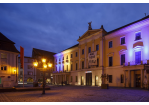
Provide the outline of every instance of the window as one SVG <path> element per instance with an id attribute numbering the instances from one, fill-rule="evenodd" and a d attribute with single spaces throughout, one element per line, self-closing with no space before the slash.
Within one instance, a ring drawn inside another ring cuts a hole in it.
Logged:
<path id="1" fill-rule="evenodd" d="M 76 82 L 78 82 L 78 77 L 76 75 Z"/>
<path id="2" fill-rule="evenodd" d="M 5 70 L 7 70 L 7 66 L 5 66 L 1 65 L 1 70 L 7 71 Z"/>
<path id="3" fill-rule="evenodd" d="M 136 34 L 135 32 L 135 40 L 140 40 L 141 38 L 141 32 L 137 32 Z"/>
<path id="4" fill-rule="evenodd" d="M 73 55 L 71 53 L 71 58 L 73 58 Z"/>
<path id="5" fill-rule="evenodd" d="M 125 44 L 125 37 L 122 37 L 121 40 L 121 45 Z"/>
<path id="6" fill-rule="evenodd" d="M 124 62 L 125 64 L 125 54 L 124 54 L 122 55 L 121 56 L 121 64 L 122 66 Z"/>
<path id="7" fill-rule="evenodd" d="M 73 65 L 71 63 L 71 72 L 73 69 Z"/>
<path id="8" fill-rule="evenodd" d="M 28 69 L 32 69 L 34 67 L 32 65 L 28 65 Z"/>
<path id="9" fill-rule="evenodd" d="M 64 61 L 64 56 L 63 59 Z"/>
<path id="10" fill-rule="evenodd" d="M 84 53 L 84 49 L 82 49 L 82 56 Z"/>
<path id="11" fill-rule="evenodd" d="M 7 69 L 7 54 L 3 53 L 1 53 L 1 70 L 2 70 L 6 71 Z"/>
<path id="12" fill-rule="evenodd" d="M 77 62 L 76 64 L 76 71 L 77 69 Z"/>
<path id="13" fill-rule="evenodd" d="M 67 66 L 67 72 L 68 70 L 68 64 Z"/>
<path id="14" fill-rule="evenodd" d="M 43 76 L 43 73 L 40 73 L 40 76 Z"/>
<path id="15" fill-rule="evenodd" d="M 135 52 L 135 64 L 140 64 L 141 62 L 141 51 L 137 51 L 139 52 Z"/>
<path id="16" fill-rule="evenodd" d="M 55 68 L 57 72 L 57 67 L 55 67 Z"/>
<path id="17" fill-rule="evenodd" d="M 28 72 L 28 75 L 33 75 L 33 72 Z"/>
<path id="18" fill-rule="evenodd" d="M 68 54 L 67 57 L 66 59 L 68 59 Z"/>
<path id="19" fill-rule="evenodd" d="M 59 60 L 60 62 L 60 57 Z"/>
<path id="20" fill-rule="evenodd" d="M 109 75 L 109 83 L 112 83 L 112 75 Z"/>
<path id="21" fill-rule="evenodd" d="M 57 58 L 56 61 L 57 63 Z"/>
<path id="22" fill-rule="evenodd" d="M 71 81 L 72 83 L 72 79 L 73 79 L 71 75 Z"/>
<path id="23" fill-rule="evenodd" d="M 124 75 L 122 73 L 121 78 L 121 83 L 124 83 Z"/>
<path id="24" fill-rule="evenodd" d="M 1 83 L 1 77 L 0 79 L 0 85 Z"/>
<path id="25" fill-rule="evenodd" d="M 59 65 L 59 72 L 61 70 Z"/>
<path id="26" fill-rule="evenodd" d="M 63 66 L 63 72 L 64 70 L 64 64 Z"/>
<path id="27" fill-rule="evenodd" d="M 46 76 L 49 76 L 49 73 L 45 73 Z"/>
<path id="28" fill-rule="evenodd" d="M 76 53 L 76 58 L 77 56 L 77 51 Z"/>
<path id="29" fill-rule="evenodd" d="M 97 58 L 97 67 L 99 67 L 99 58 Z"/>
<path id="30" fill-rule="evenodd" d="M 96 51 L 100 50 L 99 49 L 99 45 L 100 44 L 96 45 Z"/>
<path id="31" fill-rule="evenodd" d="M 20 75 L 23 75 L 23 71 L 20 71 Z"/>
<path id="32" fill-rule="evenodd" d="M 84 61 L 82 61 L 82 69 L 84 69 Z"/>
<path id="33" fill-rule="evenodd" d="M 88 53 L 92 52 L 91 51 L 91 47 L 88 48 Z"/>
<path id="34" fill-rule="evenodd" d="M 112 41 L 110 41 L 109 44 L 109 48 L 112 48 Z"/>
<path id="35" fill-rule="evenodd" d="M 112 66 L 112 57 L 109 57 L 109 66 Z"/>

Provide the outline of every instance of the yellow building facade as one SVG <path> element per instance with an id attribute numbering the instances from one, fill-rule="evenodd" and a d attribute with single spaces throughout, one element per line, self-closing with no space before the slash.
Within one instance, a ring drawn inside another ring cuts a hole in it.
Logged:
<path id="1" fill-rule="evenodd" d="M 61 52 L 54 55 L 54 65 L 55 69 L 53 75 L 53 82 L 56 84 L 62 84 L 62 83 L 74 85 L 82 85 L 97 86 L 101 86 L 101 84 L 109 84 L 109 86 L 126 87 L 139 87 L 143 88 L 143 87 L 147 88 L 149 83 L 149 66 L 148 68 L 149 60 L 149 30 L 148 32 L 149 26 L 149 16 L 147 16 L 143 18 L 132 23 L 126 25 L 114 30 L 107 32 L 104 29 L 102 25 L 100 29 L 92 29 L 91 27 L 91 23 L 89 23 L 89 29 L 77 40 L 79 44 L 73 46 Z M 93 59 L 95 60 L 90 60 Z"/>

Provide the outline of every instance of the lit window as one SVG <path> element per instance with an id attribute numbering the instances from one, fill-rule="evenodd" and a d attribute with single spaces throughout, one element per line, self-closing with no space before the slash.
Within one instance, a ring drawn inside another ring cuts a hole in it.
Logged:
<path id="1" fill-rule="evenodd" d="M 122 37 L 121 40 L 121 45 L 125 44 L 125 37 Z"/>
<path id="2" fill-rule="evenodd" d="M 112 41 L 110 41 L 109 44 L 109 48 L 112 48 Z"/>
<path id="3" fill-rule="evenodd" d="M 140 40 L 141 38 L 141 32 L 137 32 L 136 34 L 135 32 L 135 40 Z"/>

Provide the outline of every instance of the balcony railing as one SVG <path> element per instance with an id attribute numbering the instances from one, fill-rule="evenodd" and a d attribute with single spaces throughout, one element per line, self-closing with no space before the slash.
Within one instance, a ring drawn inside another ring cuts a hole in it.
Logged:
<path id="1" fill-rule="evenodd" d="M 141 63 L 137 63 L 134 61 L 126 62 L 122 65 L 125 66 L 129 66 L 138 65 L 149 64 L 149 60 L 141 60 Z"/>

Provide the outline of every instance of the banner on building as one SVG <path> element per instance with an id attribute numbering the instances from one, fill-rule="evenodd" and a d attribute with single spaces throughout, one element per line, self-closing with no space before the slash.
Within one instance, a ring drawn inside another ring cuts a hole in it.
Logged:
<path id="1" fill-rule="evenodd" d="M 20 58 L 21 68 L 25 67 L 24 66 L 24 48 L 20 46 Z"/>
<path id="2" fill-rule="evenodd" d="M 97 65 L 97 51 L 95 51 L 88 54 L 88 62 L 89 66 L 93 66 Z"/>

